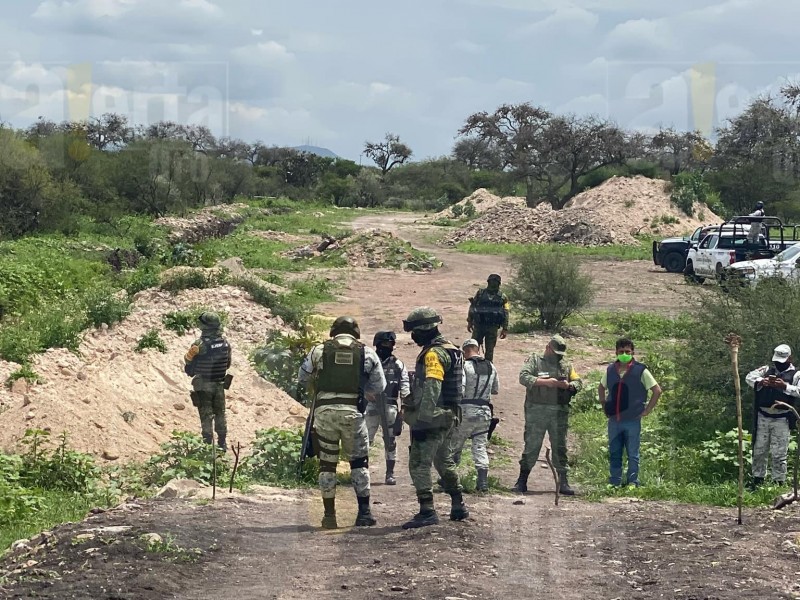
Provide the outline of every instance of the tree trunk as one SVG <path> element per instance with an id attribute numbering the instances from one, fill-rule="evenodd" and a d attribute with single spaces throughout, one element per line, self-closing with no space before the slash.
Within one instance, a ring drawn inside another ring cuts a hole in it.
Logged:
<path id="1" fill-rule="evenodd" d="M 534 190 L 534 183 L 532 177 L 526 175 L 526 204 L 528 208 L 533 208 L 539 203 L 538 199 L 535 195 Z"/>

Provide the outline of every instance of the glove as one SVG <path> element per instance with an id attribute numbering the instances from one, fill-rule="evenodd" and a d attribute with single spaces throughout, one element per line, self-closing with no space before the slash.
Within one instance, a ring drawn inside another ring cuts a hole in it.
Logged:
<path id="1" fill-rule="evenodd" d="M 398 413 L 397 417 L 393 425 L 393 434 L 396 438 L 401 435 L 403 428 L 403 422 L 402 413 Z"/>

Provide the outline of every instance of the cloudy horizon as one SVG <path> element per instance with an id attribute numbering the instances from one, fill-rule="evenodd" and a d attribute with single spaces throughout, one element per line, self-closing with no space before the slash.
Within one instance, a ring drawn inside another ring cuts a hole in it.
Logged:
<path id="1" fill-rule="evenodd" d="M 6 4 L 0 33 L 0 121 L 24 128 L 41 116 L 52 120 L 81 119 L 111 111 L 127 115 L 132 124 L 147 124 L 164 119 L 208 125 L 214 133 L 281 146 L 318 145 L 357 161 L 365 140 L 379 140 L 390 130 L 413 148 L 415 160 L 448 154 L 463 121 L 473 112 L 492 111 L 502 103 L 530 102 L 560 113 L 599 114 L 629 128 L 648 129 L 666 126 L 710 132 L 758 95 L 774 91 L 800 74 L 800 61 L 791 62 L 794 24 L 800 16 L 800 4 L 782 0 L 677 1 L 643 7 L 639 0 L 432 0 L 395 7 L 354 0 L 345 5 L 299 0 L 291 3 L 221 0 L 40 0 Z"/>

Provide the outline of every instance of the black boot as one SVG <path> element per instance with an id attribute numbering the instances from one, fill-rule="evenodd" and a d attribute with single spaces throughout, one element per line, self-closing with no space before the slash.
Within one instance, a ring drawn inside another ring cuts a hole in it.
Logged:
<path id="1" fill-rule="evenodd" d="M 323 498 L 324 514 L 322 521 L 322 528 L 327 529 L 335 529 L 338 527 L 336 519 L 335 504 L 335 498 Z"/>
<path id="2" fill-rule="evenodd" d="M 203 442 L 208 445 L 212 444 L 212 437 L 211 435 L 201 434 L 202 436 Z"/>
<path id="3" fill-rule="evenodd" d="M 560 481 L 559 490 L 559 494 L 565 496 L 574 496 L 575 492 L 570 486 L 568 480 L 567 473 L 560 475 L 559 479 Z"/>
<path id="4" fill-rule="evenodd" d="M 386 468 L 385 485 L 396 485 L 396 481 L 394 477 L 394 471 L 395 461 L 391 460 L 386 460 Z"/>
<path id="5" fill-rule="evenodd" d="M 451 495 L 451 505 L 450 520 L 455 521 L 460 521 L 469 517 L 469 512 L 466 506 L 461 492 L 456 492 Z"/>
<path id="6" fill-rule="evenodd" d="M 477 475 L 476 490 L 479 492 L 488 492 L 488 469 L 477 469 Z"/>
<path id="7" fill-rule="evenodd" d="M 370 509 L 370 496 L 363 496 L 365 497 L 357 496 L 358 506 L 358 514 L 355 522 L 355 526 L 371 526 L 375 525 L 377 521 L 373 516 Z"/>
<path id="8" fill-rule="evenodd" d="M 524 469 L 521 467 L 518 479 L 514 487 L 512 488 L 512 492 L 519 493 L 524 493 L 528 491 L 527 482 L 531 469 Z"/>
<path id="9" fill-rule="evenodd" d="M 420 511 L 409 521 L 402 525 L 402 529 L 410 529 L 423 527 L 433 525 L 439 525 L 439 520 L 438 515 L 434 509 L 433 498 L 432 497 L 419 497 Z"/>
<path id="10" fill-rule="evenodd" d="M 226 436 L 222 435 L 218 437 L 218 446 L 223 452 L 227 452 Z"/>
<path id="11" fill-rule="evenodd" d="M 755 492 L 764 482 L 764 477 L 753 477 L 751 482 L 748 484 L 747 489 L 752 492 Z"/>

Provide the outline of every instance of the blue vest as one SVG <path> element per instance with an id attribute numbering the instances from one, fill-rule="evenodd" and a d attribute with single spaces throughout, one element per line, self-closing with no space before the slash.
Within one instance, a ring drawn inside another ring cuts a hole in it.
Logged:
<path id="1" fill-rule="evenodd" d="M 641 379 L 643 372 L 647 369 L 646 365 L 634 361 L 628 368 L 623 378 L 618 375 L 616 362 L 607 367 L 607 394 L 604 406 L 605 415 L 616 420 L 636 420 L 640 418 L 646 404 L 648 391 L 642 383 Z"/>

